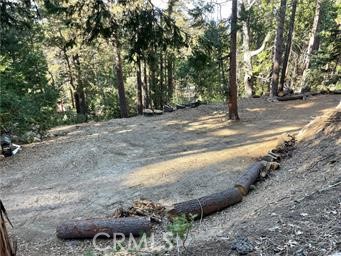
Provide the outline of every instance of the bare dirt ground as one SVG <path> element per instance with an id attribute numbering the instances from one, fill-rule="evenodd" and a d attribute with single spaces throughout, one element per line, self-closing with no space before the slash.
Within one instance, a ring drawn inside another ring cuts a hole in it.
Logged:
<path id="1" fill-rule="evenodd" d="M 249 164 L 275 146 L 280 135 L 285 132 L 295 133 L 313 118 L 336 106 L 341 98 L 335 95 L 313 97 L 305 101 L 279 102 L 270 103 L 263 99 L 242 100 L 240 104 L 240 114 L 242 121 L 233 124 L 226 119 L 225 105 L 213 105 L 201 106 L 195 109 L 186 109 L 156 117 L 139 117 L 55 128 L 50 132 L 59 135 L 45 142 L 25 146 L 22 152 L 16 156 L 0 162 L 0 196 L 4 203 L 15 227 L 14 234 L 18 240 L 19 255 L 82 255 L 92 244 L 88 241 L 60 241 L 55 238 L 55 226 L 62 220 L 79 217 L 97 217 L 111 215 L 115 208 L 131 204 L 133 200 L 143 197 L 148 198 L 166 205 L 220 191 L 232 186 L 238 176 Z M 194 227 L 191 244 L 196 244 L 194 255 L 227 255 L 216 253 L 207 253 L 205 249 L 217 242 L 222 247 L 219 237 L 226 240 L 230 231 L 248 229 L 246 225 L 238 227 L 232 224 L 250 218 L 254 218 L 265 209 L 273 207 L 272 203 L 283 198 L 282 189 L 297 188 L 304 194 L 305 187 L 285 183 L 282 176 L 272 179 L 259 185 L 261 189 L 253 193 L 254 199 L 246 198 L 243 203 L 206 219 L 201 224 Z M 269 221 L 277 215 L 270 216 Z M 200 245 L 205 245 L 202 251 Z"/>

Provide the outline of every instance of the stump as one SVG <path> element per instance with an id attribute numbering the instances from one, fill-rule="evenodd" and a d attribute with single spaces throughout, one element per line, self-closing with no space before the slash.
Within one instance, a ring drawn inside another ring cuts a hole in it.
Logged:
<path id="1" fill-rule="evenodd" d="M 235 185 L 235 188 L 237 188 L 243 196 L 247 195 L 250 189 L 250 186 L 254 184 L 259 176 L 262 169 L 265 167 L 263 162 L 261 161 L 259 161 L 249 167 L 245 173 L 238 179 Z"/>
<path id="2" fill-rule="evenodd" d="M 151 223 L 149 218 L 135 217 L 127 217 L 125 218 L 92 219 L 76 220 L 72 220 L 64 222 L 58 225 L 56 230 L 58 238 L 65 239 L 74 239 L 93 238 L 96 234 L 101 233 L 105 233 L 112 237 L 116 233 L 121 233 L 128 236 L 131 234 L 134 236 L 139 236 L 145 233 L 149 233 L 151 229 Z"/>
<path id="3" fill-rule="evenodd" d="M 184 215 L 188 216 L 193 214 L 195 219 L 199 219 L 203 217 L 211 214 L 233 205 L 241 201 L 242 201 L 242 196 L 238 189 L 233 188 L 227 190 L 206 196 L 202 197 L 198 199 L 191 200 L 175 204 L 172 209 L 168 212 L 169 218 L 172 220 L 174 217 Z"/>

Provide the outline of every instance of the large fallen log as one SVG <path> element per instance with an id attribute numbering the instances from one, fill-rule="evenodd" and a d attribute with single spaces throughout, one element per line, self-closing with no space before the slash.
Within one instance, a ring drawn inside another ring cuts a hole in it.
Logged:
<path id="1" fill-rule="evenodd" d="M 131 234 L 134 236 L 139 236 L 145 233 L 149 233 L 151 229 L 151 223 L 149 218 L 135 217 L 128 217 L 124 218 L 119 218 L 97 219 L 72 220 L 64 222 L 57 226 L 56 233 L 57 231 L 57 237 L 63 239 L 74 239 L 93 238 L 96 234 L 101 233 L 105 233 L 112 237 L 116 234 L 120 233 L 128 236 Z"/>
<path id="2" fill-rule="evenodd" d="M 203 217 L 211 214 L 242 201 L 242 196 L 238 189 L 233 188 L 220 192 L 216 193 L 196 199 L 175 204 L 172 209 L 168 211 L 168 215 L 171 220 L 177 216 L 185 215 L 187 216 L 192 215 L 195 219 L 199 219 Z"/>
<path id="3" fill-rule="evenodd" d="M 265 167 L 264 162 L 260 161 L 258 161 L 249 167 L 245 173 L 241 176 L 240 176 L 235 185 L 235 189 L 236 187 L 244 197 L 249 191 L 250 189 L 250 186 L 254 184 L 259 176 L 261 171 Z"/>
<path id="4" fill-rule="evenodd" d="M 303 94 L 299 94 L 297 95 L 291 95 L 279 97 L 277 97 L 278 102 L 279 101 L 288 101 L 293 100 L 304 99 L 306 96 Z"/>
<path id="5" fill-rule="evenodd" d="M 16 253 L 15 244 L 11 242 L 7 231 L 6 227 L 5 218 L 11 226 L 12 226 L 11 222 L 9 220 L 5 209 L 3 205 L 1 199 L 0 202 L 0 255 L 3 256 L 12 256 L 16 255 Z"/>

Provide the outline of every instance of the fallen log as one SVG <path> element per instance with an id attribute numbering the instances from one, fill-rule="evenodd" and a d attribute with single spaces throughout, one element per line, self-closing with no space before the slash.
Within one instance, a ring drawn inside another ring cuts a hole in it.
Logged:
<path id="1" fill-rule="evenodd" d="M 293 100 L 304 99 L 306 96 L 302 94 L 297 94 L 299 95 L 291 95 L 289 96 L 277 97 L 278 102 L 279 101 L 288 101 Z"/>
<path id="2" fill-rule="evenodd" d="M 247 171 L 241 176 L 240 176 L 235 185 L 235 188 L 237 188 L 243 196 L 247 195 L 250 189 L 250 186 L 254 184 L 259 176 L 261 171 L 265 166 L 264 167 L 264 162 L 260 161 L 257 162 L 249 167 Z"/>
<path id="3" fill-rule="evenodd" d="M 180 104 L 176 104 L 176 109 L 184 109 L 187 107 L 184 105 Z"/>
<path id="4" fill-rule="evenodd" d="M 96 234 L 101 233 L 105 233 L 112 237 L 116 234 L 120 233 L 128 236 L 131 234 L 134 236 L 139 236 L 145 233 L 149 233 L 151 229 L 151 223 L 149 218 L 135 217 L 127 217 L 125 218 L 92 219 L 76 220 L 72 220 L 64 222 L 58 225 L 56 229 L 57 237 L 63 239 L 74 239 L 93 238 Z"/>
<path id="5" fill-rule="evenodd" d="M 241 201 L 242 201 L 242 196 L 238 189 L 233 188 L 220 192 L 216 193 L 196 199 L 191 200 L 175 204 L 172 209 L 168 211 L 168 216 L 170 220 L 177 216 L 185 215 L 187 216 L 191 215 L 194 216 L 194 219 L 200 219 L 203 217 L 211 214 L 233 205 Z"/>
<path id="6" fill-rule="evenodd" d="M 154 115 L 154 111 L 150 109 L 144 109 L 143 111 L 143 115 L 146 116 L 153 116 Z"/>

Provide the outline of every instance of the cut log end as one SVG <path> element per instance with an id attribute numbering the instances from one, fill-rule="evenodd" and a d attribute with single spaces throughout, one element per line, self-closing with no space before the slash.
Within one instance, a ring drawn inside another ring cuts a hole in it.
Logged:
<path id="1" fill-rule="evenodd" d="M 254 184 L 260 175 L 261 170 L 265 167 L 263 161 L 259 161 L 249 167 L 247 171 L 241 176 L 240 176 L 235 185 L 235 188 L 237 188 L 243 196 L 247 195 L 250 189 L 250 186 Z"/>

